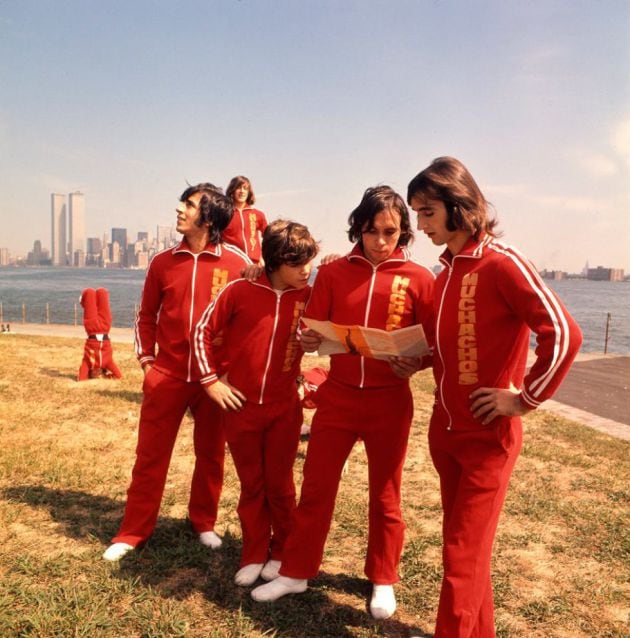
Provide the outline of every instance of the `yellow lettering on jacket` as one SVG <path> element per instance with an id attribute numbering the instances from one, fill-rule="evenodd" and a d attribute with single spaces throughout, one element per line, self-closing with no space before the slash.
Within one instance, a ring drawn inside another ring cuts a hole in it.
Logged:
<path id="1" fill-rule="evenodd" d="M 297 339 L 297 327 L 305 307 L 305 302 L 295 302 L 293 312 L 293 316 L 290 328 L 290 333 L 285 354 L 282 372 L 286 372 L 290 371 L 296 355 L 299 345 Z"/>
<path id="2" fill-rule="evenodd" d="M 229 275 L 228 271 L 224 269 L 215 268 L 213 271 L 212 277 L 211 300 L 213 300 L 221 289 L 228 283 L 228 279 Z"/>
<path id="3" fill-rule="evenodd" d="M 250 234 L 249 233 L 250 250 L 252 251 L 256 248 L 257 240 L 257 234 L 256 213 L 250 213 L 248 217 L 249 217 Z"/>
<path id="4" fill-rule="evenodd" d="M 478 382 L 478 353 L 476 335 L 476 294 L 478 279 L 478 273 L 465 275 L 462 280 L 458 305 L 458 337 L 457 341 L 458 371 L 458 380 L 460 385 L 471 385 Z"/>
<path id="5" fill-rule="evenodd" d="M 396 275 L 393 280 L 389 299 L 388 312 L 385 328 L 388 331 L 394 330 L 400 327 L 402 317 L 404 313 L 407 290 L 410 282 L 410 278 Z"/>

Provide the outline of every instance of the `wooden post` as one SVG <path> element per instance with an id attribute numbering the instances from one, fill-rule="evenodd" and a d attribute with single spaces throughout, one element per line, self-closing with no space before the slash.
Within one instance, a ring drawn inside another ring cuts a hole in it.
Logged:
<path id="1" fill-rule="evenodd" d="M 605 334 L 604 354 L 607 354 L 608 341 L 609 337 L 609 329 L 611 318 L 611 313 L 607 313 L 606 327 Z"/>
<path id="2" fill-rule="evenodd" d="M 26 306 L 24 302 L 22 305 L 22 323 L 26 323 Z"/>
<path id="3" fill-rule="evenodd" d="M 49 304 L 47 301 L 46 306 L 46 324 L 49 324 L 50 322 Z"/>
<path id="4" fill-rule="evenodd" d="M 74 306 L 74 325 L 77 326 L 78 313 L 77 308 L 77 304 L 75 301 Z"/>
<path id="5" fill-rule="evenodd" d="M 0 323 L 4 323 L 3 314 L 3 305 L 1 301 L 0 303 Z"/>

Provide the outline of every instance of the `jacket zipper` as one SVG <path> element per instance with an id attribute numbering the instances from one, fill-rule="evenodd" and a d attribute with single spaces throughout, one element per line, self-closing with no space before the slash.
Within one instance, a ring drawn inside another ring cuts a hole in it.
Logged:
<path id="1" fill-rule="evenodd" d="M 450 264 L 448 264 L 449 272 L 442 294 L 438 315 L 436 322 L 436 343 L 438 352 L 442 365 L 442 373 L 440 383 L 439 398 L 440 402 L 448 417 L 449 421 L 446 430 L 452 430 L 452 417 L 446 406 L 444 398 L 444 390 L 443 392 L 445 377 L 445 365 L 440 346 L 440 335 L 439 330 L 443 307 L 446 294 L 453 270 L 455 256 Z"/>
<path id="2" fill-rule="evenodd" d="M 373 272 L 372 274 L 368 296 L 365 315 L 364 320 L 364 324 L 367 328 L 371 306 L 371 303 L 375 282 L 377 270 L 378 266 L 375 266 L 371 264 Z M 364 387 L 365 377 L 365 357 L 361 355 L 360 363 L 361 373 L 361 377 L 359 387 L 362 388 Z"/>
<path id="3" fill-rule="evenodd" d="M 280 302 L 283 292 L 274 290 L 276 297 L 276 303 L 274 323 L 266 365 L 263 377 L 259 399 L 259 404 L 263 404 L 263 399 L 268 371 L 271 363 L 274 342 L 278 323 Z"/>
<path id="4" fill-rule="evenodd" d="M 239 212 L 241 223 L 241 230 L 243 242 L 244 250 L 245 253 L 249 256 L 248 244 L 246 235 L 245 230 L 244 211 L 245 209 L 241 210 L 239 210 Z"/>
<path id="5" fill-rule="evenodd" d="M 192 328 L 194 313 L 194 300 L 196 279 L 197 263 L 198 254 L 192 254 L 194 261 L 191 286 L 192 286 L 190 306 L 189 321 L 188 345 L 189 349 L 187 382 L 191 382 L 192 354 L 192 350 L 190 342 L 192 332 Z"/>

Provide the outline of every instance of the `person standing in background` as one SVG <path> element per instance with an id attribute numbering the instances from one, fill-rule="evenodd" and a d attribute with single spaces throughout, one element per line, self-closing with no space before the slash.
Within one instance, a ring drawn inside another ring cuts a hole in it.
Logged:
<path id="1" fill-rule="evenodd" d="M 459 160 L 441 156 L 409 182 L 407 202 L 418 215 L 417 227 L 437 246 L 447 246 L 440 259 L 445 269 L 436 278 L 434 300 L 436 323 L 433 371 L 437 387 L 436 400 L 429 428 L 429 449 L 440 480 L 443 515 L 443 577 L 435 631 L 435 638 L 495 638 L 494 609 L 490 567 L 493 543 L 509 480 L 522 444 L 521 417 L 551 397 L 567 373 L 582 343 L 581 330 L 557 297 L 543 282 L 533 265 L 514 248 L 497 241 L 496 221 L 489 213 L 489 205 L 471 174 Z M 536 334 L 536 360 L 525 374 L 531 331 Z"/>
<path id="2" fill-rule="evenodd" d="M 228 282 L 240 277 L 241 270 L 252 262 L 236 247 L 221 242 L 221 234 L 233 215 L 232 203 L 220 189 L 209 183 L 202 183 L 185 190 L 176 209 L 177 231 L 183 235 L 181 243 L 154 256 L 148 269 L 136 324 L 135 339 L 136 354 L 145 374 L 135 462 L 124 515 L 119 531 L 102 557 L 115 562 L 130 551 L 146 542 L 155 528 L 173 448 L 181 422 L 187 409 L 191 411 L 194 422 L 194 444 L 195 460 L 188 511 L 189 519 L 202 544 L 215 550 L 223 542 L 214 531 L 223 479 L 225 444 L 221 409 L 206 394 L 199 381 L 201 375 L 193 351 L 193 332 L 197 322 L 210 302 Z"/>
<path id="3" fill-rule="evenodd" d="M 223 240 L 238 247 L 255 263 L 263 266 L 261 247 L 262 234 L 267 226 L 267 221 L 263 212 L 252 207 L 256 200 L 250 181 L 247 177 L 240 175 L 231 179 L 225 194 L 232 200 L 234 207 L 234 214 L 230 223 L 223 233 Z"/>

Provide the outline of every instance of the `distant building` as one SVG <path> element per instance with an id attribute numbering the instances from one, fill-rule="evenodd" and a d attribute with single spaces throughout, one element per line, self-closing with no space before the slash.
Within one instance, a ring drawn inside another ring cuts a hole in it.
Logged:
<path id="1" fill-rule="evenodd" d="M 118 241 L 113 241 L 110 245 L 109 260 L 110 263 L 120 266 L 121 264 L 121 250 L 120 245 Z"/>
<path id="2" fill-rule="evenodd" d="M 624 277 L 624 270 L 620 269 L 606 268 L 599 266 L 595 268 L 589 268 L 587 272 L 587 279 L 598 281 L 623 281 Z"/>
<path id="3" fill-rule="evenodd" d="M 87 251 L 86 251 L 88 255 L 99 255 L 102 250 L 102 242 L 100 238 L 88 237 L 87 240 Z"/>
<path id="4" fill-rule="evenodd" d="M 55 266 L 65 266 L 67 263 L 66 250 L 66 200 L 65 195 L 52 193 L 51 196 L 51 232 L 52 264 Z"/>
<path id="5" fill-rule="evenodd" d="M 73 257 L 72 266 L 82 268 L 86 266 L 86 254 L 84 250 L 77 250 L 73 252 Z"/>
<path id="6" fill-rule="evenodd" d="M 83 263 L 85 260 L 86 240 L 85 225 L 85 198 L 82 192 L 76 191 L 68 195 L 68 234 L 69 254 L 72 258 L 71 265 L 77 266 L 78 261 L 74 258 L 77 252 L 83 253 Z"/>
<path id="7" fill-rule="evenodd" d="M 175 227 L 169 226 L 161 226 L 157 225 L 156 242 L 156 250 L 159 251 L 163 250 L 178 243 L 178 235 Z"/>
<path id="8" fill-rule="evenodd" d="M 141 251 L 136 254 L 136 265 L 138 268 L 147 269 L 149 262 L 149 253 L 146 251 Z"/>
<path id="9" fill-rule="evenodd" d="M 28 253 L 26 263 L 33 266 L 48 265 L 50 264 L 49 254 L 47 250 L 42 248 L 41 241 L 37 239 L 34 243 L 32 251 Z"/>
<path id="10" fill-rule="evenodd" d="M 111 228 L 111 239 L 112 245 L 114 242 L 118 242 L 119 247 L 123 248 L 127 246 L 127 228 Z"/>
<path id="11" fill-rule="evenodd" d="M 559 280 L 563 280 L 567 278 L 567 273 L 563 271 L 553 270 L 548 270 L 544 270 L 539 272 L 540 276 L 544 279 L 549 279 L 558 281 Z"/>
<path id="12" fill-rule="evenodd" d="M 8 266 L 10 263 L 10 253 L 8 248 L 0 248 L 0 266 Z"/>

